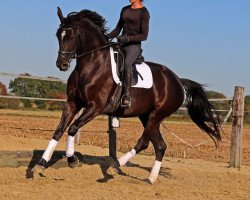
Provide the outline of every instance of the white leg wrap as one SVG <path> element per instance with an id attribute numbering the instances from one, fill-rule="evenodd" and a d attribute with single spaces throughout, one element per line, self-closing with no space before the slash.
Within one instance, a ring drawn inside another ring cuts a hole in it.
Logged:
<path id="1" fill-rule="evenodd" d="M 70 157 L 74 155 L 74 137 L 70 136 L 68 136 L 67 140 L 66 155 L 68 157 Z"/>
<path id="2" fill-rule="evenodd" d="M 51 158 L 54 151 L 58 143 L 59 142 L 53 139 L 49 142 L 49 143 L 47 148 L 43 154 L 42 158 L 46 160 L 48 162 Z"/>
<path id="3" fill-rule="evenodd" d="M 111 118 L 112 122 L 112 127 L 115 128 L 116 128 L 120 127 L 119 120 L 118 118 L 114 117 Z"/>
<path id="4" fill-rule="evenodd" d="M 154 163 L 154 164 L 149 177 L 148 179 L 149 179 L 151 183 L 154 183 L 157 179 L 160 169 L 161 165 L 162 162 L 156 160 Z"/>
<path id="5" fill-rule="evenodd" d="M 135 149 L 133 149 L 129 152 L 128 152 L 124 155 L 118 159 L 120 166 L 124 166 L 130 159 L 136 155 L 136 153 Z"/>

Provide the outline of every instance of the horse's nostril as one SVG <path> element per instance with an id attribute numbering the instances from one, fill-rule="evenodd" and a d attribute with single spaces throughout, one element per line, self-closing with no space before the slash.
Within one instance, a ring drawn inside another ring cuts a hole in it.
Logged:
<path id="1" fill-rule="evenodd" d="M 68 68 L 68 64 L 63 64 L 62 66 L 66 68 L 67 66 Z"/>

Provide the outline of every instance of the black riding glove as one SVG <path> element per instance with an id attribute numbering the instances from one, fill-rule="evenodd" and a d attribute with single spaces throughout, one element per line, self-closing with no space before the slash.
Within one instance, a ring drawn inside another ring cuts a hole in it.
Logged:
<path id="1" fill-rule="evenodd" d="M 125 35 L 122 35 L 117 37 L 117 41 L 122 44 L 125 44 L 129 42 L 130 40 L 129 36 Z"/>

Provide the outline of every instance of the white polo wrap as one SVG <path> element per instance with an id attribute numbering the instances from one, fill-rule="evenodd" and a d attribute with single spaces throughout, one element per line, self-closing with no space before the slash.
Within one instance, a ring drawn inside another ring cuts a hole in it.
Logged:
<path id="1" fill-rule="evenodd" d="M 161 164 L 162 162 L 156 160 L 154 163 L 154 164 L 149 177 L 148 179 L 149 179 L 151 183 L 154 183 L 157 179 L 161 166 Z"/>
<path id="2" fill-rule="evenodd" d="M 47 148 L 44 153 L 42 157 L 44 159 L 48 162 L 51 158 L 54 151 L 58 143 L 59 142 L 53 139 L 49 142 L 49 143 Z"/>
<path id="3" fill-rule="evenodd" d="M 74 137 L 68 135 L 67 141 L 66 154 L 67 157 L 72 157 L 74 154 Z"/>
<path id="4" fill-rule="evenodd" d="M 129 152 L 128 152 L 124 155 L 118 159 L 120 166 L 124 166 L 130 159 L 136 155 L 136 153 L 135 149 L 133 149 Z"/>

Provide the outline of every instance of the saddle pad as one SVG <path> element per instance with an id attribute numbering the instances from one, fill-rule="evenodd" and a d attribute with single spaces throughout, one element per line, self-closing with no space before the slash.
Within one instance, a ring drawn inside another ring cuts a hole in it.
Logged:
<path id="1" fill-rule="evenodd" d="M 138 74 L 138 80 L 136 84 L 131 87 L 140 88 L 146 88 L 148 89 L 152 87 L 153 83 L 153 79 L 151 70 L 147 64 L 143 62 L 142 64 L 135 64 L 136 69 L 140 76 Z M 120 85 L 122 85 L 122 81 L 120 79 L 117 74 L 117 69 L 115 60 L 114 55 L 114 51 L 112 47 L 110 47 L 110 54 L 111 58 L 112 72 L 113 78 L 116 83 Z"/>

